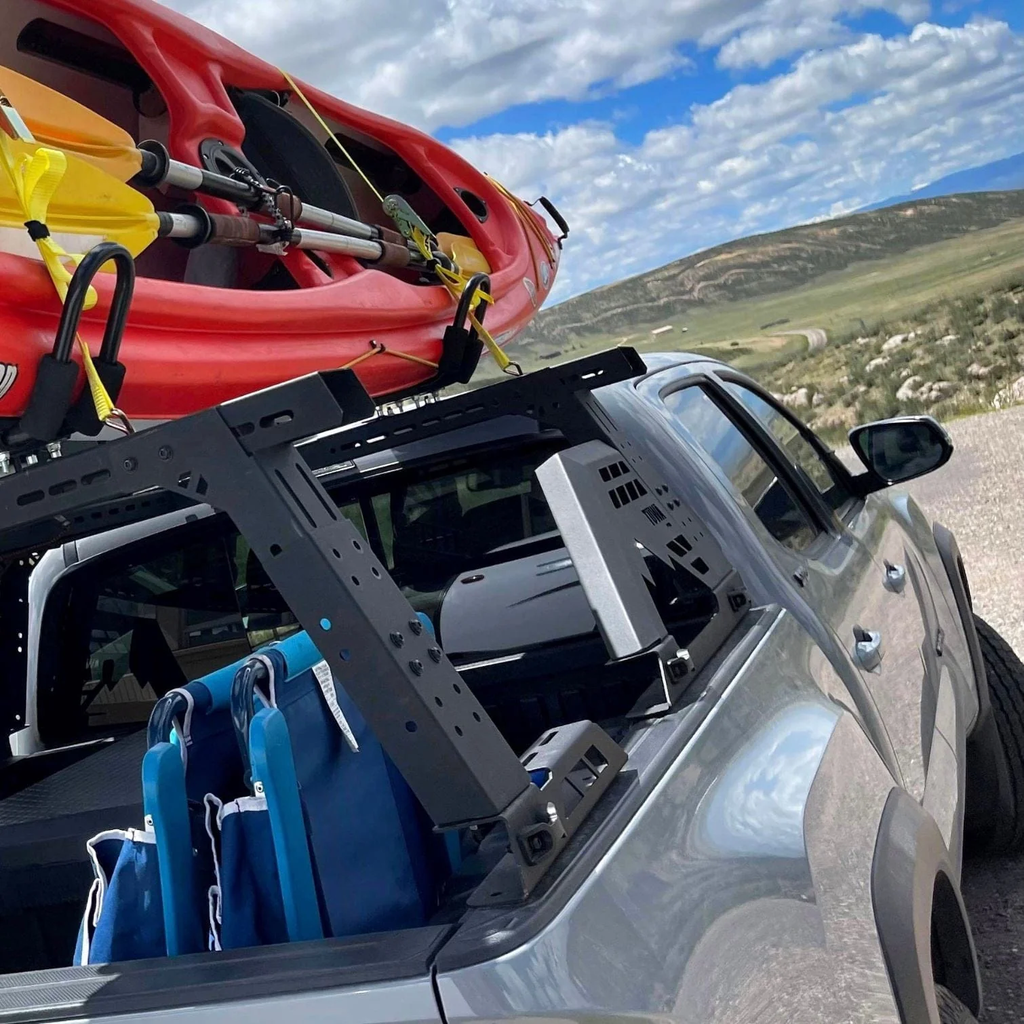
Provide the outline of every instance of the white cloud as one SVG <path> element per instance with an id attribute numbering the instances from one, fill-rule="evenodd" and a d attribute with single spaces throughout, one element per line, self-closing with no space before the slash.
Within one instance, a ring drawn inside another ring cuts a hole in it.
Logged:
<path id="1" fill-rule="evenodd" d="M 839 36 L 835 18 L 870 8 L 885 9 L 909 19 L 928 11 L 927 0 L 559 0 L 316 0 L 167 0 L 169 5 L 198 20 L 250 50 L 349 101 L 426 129 L 465 125 L 514 105 L 553 99 L 576 100 L 653 80 L 690 64 L 678 50 L 684 44 L 715 46 L 727 42 L 726 66 L 768 62 L 804 46 L 834 42 Z"/>
<path id="2" fill-rule="evenodd" d="M 849 30 L 836 21 L 815 19 L 801 22 L 795 25 L 762 24 L 742 32 L 731 39 L 720 49 L 715 62 L 721 67 L 735 69 L 751 66 L 766 67 L 783 57 L 795 52 L 837 43 L 849 35 Z"/>
<path id="3" fill-rule="evenodd" d="M 689 123 L 649 132 L 638 146 L 623 145 L 609 124 L 588 123 L 545 134 L 496 135 L 457 140 L 454 148 L 522 195 L 549 194 L 572 224 L 555 299 L 659 264 L 715 242 L 849 210 L 959 169 L 1020 150 L 1021 105 L 1024 100 L 1024 40 L 1003 23 L 979 19 L 957 29 L 921 23 L 908 34 L 888 39 L 872 36 L 798 59 L 791 70 L 759 85 L 738 85 L 718 101 L 691 109 Z"/>
<path id="4" fill-rule="evenodd" d="M 765 0 L 765 2 L 744 11 L 730 21 L 721 22 L 704 35 L 702 42 L 706 45 L 722 45 L 716 60 L 719 66 L 736 70 L 748 66 L 766 67 L 779 59 L 812 48 L 835 44 L 849 35 L 849 29 L 838 20 L 843 17 L 856 17 L 871 9 L 885 10 L 911 25 L 929 14 L 929 0 Z"/>

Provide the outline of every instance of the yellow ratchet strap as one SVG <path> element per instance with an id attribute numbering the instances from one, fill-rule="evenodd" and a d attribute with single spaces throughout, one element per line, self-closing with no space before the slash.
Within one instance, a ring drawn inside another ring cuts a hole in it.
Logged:
<path id="1" fill-rule="evenodd" d="M 425 260 L 434 265 L 435 273 L 457 303 L 471 277 L 458 270 L 452 271 L 439 264 L 430 248 L 428 240 L 423 235 L 417 228 L 413 233 L 412 240 Z M 502 371 L 520 373 L 519 367 L 506 354 L 471 309 L 468 314 L 469 321 Z M 477 294 L 481 300 L 489 304 L 494 302 L 493 296 L 481 289 Z"/>
<path id="2" fill-rule="evenodd" d="M 30 156 L 25 155 L 15 156 L 4 135 L 0 132 L 0 159 L 10 180 L 24 216 L 26 228 L 35 242 L 60 298 L 64 301 L 72 275 L 65 266 L 66 261 L 76 266 L 83 258 L 81 254 L 68 254 L 50 235 L 46 222 L 49 204 L 61 183 L 67 168 L 67 159 L 62 151 L 40 147 Z M 90 286 L 84 308 L 91 308 L 97 302 L 97 293 Z"/>

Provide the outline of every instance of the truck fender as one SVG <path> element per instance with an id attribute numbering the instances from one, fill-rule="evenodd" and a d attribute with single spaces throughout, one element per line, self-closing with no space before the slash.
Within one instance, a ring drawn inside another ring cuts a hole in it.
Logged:
<path id="1" fill-rule="evenodd" d="M 871 883 L 873 908 L 878 934 L 894 995 L 903 1021 L 940 1024 L 934 986 L 939 982 L 955 994 L 976 1015 L 980 1014 L 982 999 L 980 976 L 970 926 L 951 860 L 936 822 L 904 790 L 892 789 L 881 816 L 872 864 Z"/>
<path id="2" fill-rule="evenodd" d="M 957 542 L 952 532 L 941 523 L 933 522 L 932 533 L 950 585 L 967 641 L 976 687 L 979 711 L 971 731 L 975 732 L 991 719 L 990 698 L 986 681 L 984 664 L 974 621 L 973 606 L 968 582 Z"/>
<path id="3" fill-rule="evenodd" d="M 947 574 L 967 639 L 977 689 L 978 714 L 966 740 L 966 773 L 965 830 L 968 836 L 977 831 L 986 831 L 992 821 L 999 821 L 999 809 L 1006 802 L 1000 795 L 1010 793 L 1012 784 L 1005 754 L 991 707 L 991 700 L 974 619 L 970 592 L 958 546 L 953 534 L 941 524 L 933 523 L 933 533 L 937 547 Z"/>

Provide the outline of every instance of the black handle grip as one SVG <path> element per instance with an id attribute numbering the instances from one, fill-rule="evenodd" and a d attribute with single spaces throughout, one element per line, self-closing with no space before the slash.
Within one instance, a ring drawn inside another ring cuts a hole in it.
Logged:
<path id="1" fill-rule="evenodd" d="M 266 665 L 262 659 L 252 658 L 239 669 L 233 677 L 230 700 L 231 714 L 243 767 L 245 787 L 252 789 L 251 760 L 249 748 L 249 728 L 255 713 L 255 699 L 257 683 L 269 683 L 269 673 Z"/>
<path id="2" fill-rule="evenodd" d="M 471 309 L 476 316 L 478 322 L 482 324 L 486 312 L 487 304 L 483 299 L 478 303 L 476 309 L 472 309 L 474 299 L 479 291 L 490 291 L 491 283 L 488 275 L 482 272 L 473 275 L 467 283 L 460 297 L 453 322 L 455 328 L 461 330 L 466 328 L 468 317 Z"/>
<path id="3" fill-rule="evenodd" d="M 160 742 L 170 742 L 171 732 L 177 721 L 184 721 L 189 708 L 188 701 L 184 694 L 177 692 L 171 692 L 158 700 L 153 706 L 147 728 L 147 747 L 151 748 Z M 178 736 L 179 743 L 185 744 L 185 736 Z"/>
<path id="4" fill-rule="evenodd" d="M 71 279 L 52 350 L 52 356 L 59 363 L 69 363 L 89 287 L 101 266 L 112 259 L 116 268 L 116 283 L 98 361 L 109 364 L 116 363 L 122 337 L 133 294 L 135 281 L 135 267 L 133 258 L 125 247 L 115 242 L 101 242 L 92 248 L 83 258 Z"/>
<path id="5" fill-rule="evenodd" d="M 538 200 L 562 232 L 558 241 L 564 240 L 568 235 L 570 230 L 566 221 L 551 201 L 546 196 L 540 196 Z"/>

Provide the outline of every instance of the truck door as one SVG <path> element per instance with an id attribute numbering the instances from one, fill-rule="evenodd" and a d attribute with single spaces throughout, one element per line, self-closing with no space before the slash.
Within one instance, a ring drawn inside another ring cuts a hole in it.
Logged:
<path id="1" fill-rule="evenodd" d="M 721 378 L 663 393 L 665 405 L 728 479 L 761 528 L 771 535 L 764 540 L 780 565 L 793 576 L 808 600 L 846 649 L 864 677 L 894 749 L 906 789 L 920 801 L 924 795 L 926 765 L 923 734 L 930 735 L 935 705 L 925 679 L 926 628 L 915 594 L 916 575 L 912 561 L 899 542 L 898 527 L 876 502 L 854 498 L 847 473 L 825 454 L 817 439 L 767 396 L 744 379 L 723 373 Z"/>

